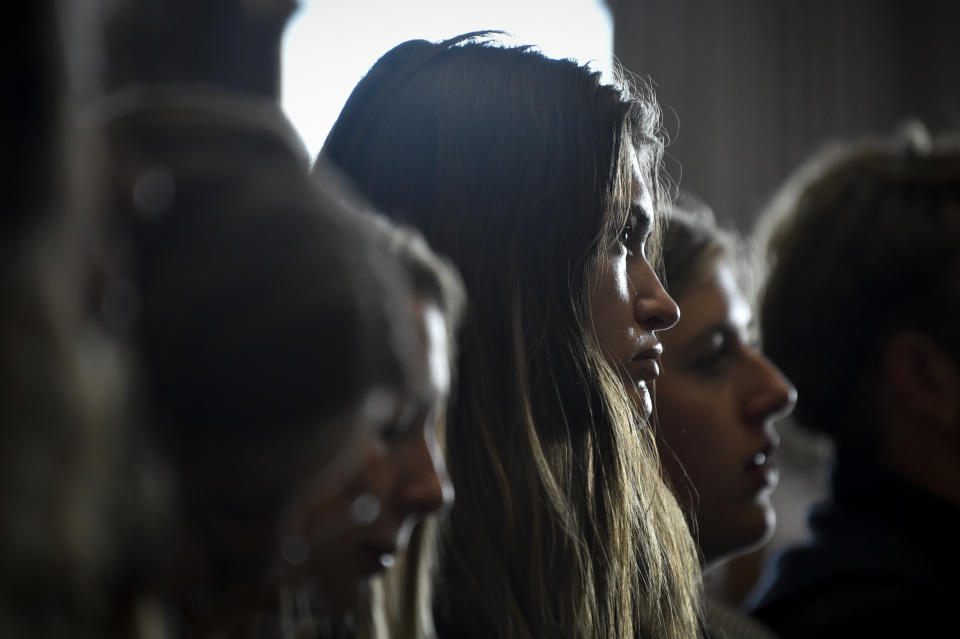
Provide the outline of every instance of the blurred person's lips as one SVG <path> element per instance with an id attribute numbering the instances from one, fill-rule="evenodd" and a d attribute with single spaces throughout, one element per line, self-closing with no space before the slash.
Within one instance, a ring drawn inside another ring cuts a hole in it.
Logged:
<path id="1" fill-rule="evenodd" d="M 358 550 L 361 570 L 364 574 L 371 575 L 379 573 L 391 568 L 394 564 L 398 550 L 396 545 L 391 543 L 382 543 L 373 542 L 362 544 Z"/>
<path id="2" fill-rule="evenodd" d="M 770 487 L 774 487 L 778 481 L 779 475 L 779 470 L 772 456 L 777 446 L 775 442 L 771 440 L 767 440 L 761 447 L 751 454 L 751 455 L 745 462 L 743 468 L 746 473 L 756 478 L 763 486 Z"/>

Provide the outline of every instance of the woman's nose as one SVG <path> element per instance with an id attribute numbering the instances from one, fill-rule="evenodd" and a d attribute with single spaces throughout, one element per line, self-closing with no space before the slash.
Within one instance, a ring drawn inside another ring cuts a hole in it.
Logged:
<path id="1" fill-rule="evenodd" d="M 417 439 L 416 443 L 409 452 L 405 465 L 399 497 L 400 506 L 408 515 L 424 516 L 450 508 L 454 500 L 454 489 L 445 465 L 445 459 L 435 440 L 427 434 Z"/>
<path id="2" fill-rule="evenodd" d="M 797 391 L 793 385 L 765 355 L 759 351 L 752 349 L 750 356 L 753 361 L 755 376 L 751 391 L 746 403 L 747 418 L 753 421 L 767 422 L 785 417 L 793 410 L 797 400 Z"/>
<path id="3" fill-rule="evenodd" d="M 680 317 L 680 310 L 677 304 L 664 288 L 656 274 L 646 260 L 642 260 L 642 265 L 634 280 L 635 291 L 634 312 L 636 321 L 643 327 L 650 331 L 665 330 L 675 325 Z"/>

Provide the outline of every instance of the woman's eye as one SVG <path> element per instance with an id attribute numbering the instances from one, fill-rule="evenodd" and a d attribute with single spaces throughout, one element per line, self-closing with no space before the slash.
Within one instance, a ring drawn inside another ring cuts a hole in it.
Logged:
<path id="1" fill-rule="evenodd" d="M 711 336 L 709 345 L 701 355 L 693 360 L 691 367 L 695 371 L 704 375 L 711 376 L 721 373 L 734 356 L 735 346 L 732 336 L 719 332 Z"/>
<path id="2" fill-rule="evenodd" d="M 630 256 L 645 256 L 646 246 L 652 232 L 652 223 L 650 218 L 641 207 L 635 205 L 627 218 L 619 236 L 618 241 L 627 251 Z"/>
<path id="3" fill-rule="evenodd" d="M 379 430 L 379 436 L 382 441 L 386 443 L 390 443 L 404 438 L 413 430 L 414 416 L 409 408 L 398 412 L 392 419 L 384 423 Z"/>
<path id="4" fill-rule="evenodd" d="M 382 441 L 388 444 L 411 440 L 423 434 L 425 428 L 435 419 L 433 411 L 427 406 L 411 406 L 400 412 L 399 416 L 384 425 L 379 434 Z"/>
<path id="5" fill-rule="evenodd" d="M 619 242 L 629 249 L 634 250 L 638 248 L 642 247 L 643 242 L 639 242 L 640 247 L 637 246 L 638 242 L 641 238 L 639 236 L 637 231 L 638 227 L 638 222 L 635 215 L 631 215 L 620 234 Z"/>
<path id="6" fill-rule="evenodd" d="M 379 431 L 379 436 L 382 441 L 388 443 L 399 438 L 409 430 L 408 426 L 409 425 L 398 420 L 393 420 L 383 425 Z"/>
<path id="7" fill-rule="evenodd" d="M 726 359 L 724 353 L 712 353 L 698 359 L 694 362 L 693 367 L 697 372 L 708 375 L 712 375 L 721 371 Z"/>

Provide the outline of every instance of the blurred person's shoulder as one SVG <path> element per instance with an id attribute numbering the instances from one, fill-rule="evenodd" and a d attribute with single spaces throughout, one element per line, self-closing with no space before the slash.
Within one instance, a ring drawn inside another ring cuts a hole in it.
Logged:
<path id="1" fill-rule="evenodd" d="M 778 635 L 770 628 L 760 621 L 751 617 L 741 610 L 731 607 L 708 598 L 705 602 L 705 619 L 708 639 L 778 639 Z"/>
<path id="2" fill-rule="evenodd" d="M 888 473 L 848 457 L 833 470 L 833 499 L 818 505 L 810 514 L 811 541 L 783 552 L 777 562 L 771 582 L 754 607 L 754 614 L 787 639 L 795 637 L 922 635 L 918 630 L 947 624 L 952 603 L 960 592 L 955 578 L 960 570 L 960 549 L 954 541 L 960 508 L 929 494 Z"/>

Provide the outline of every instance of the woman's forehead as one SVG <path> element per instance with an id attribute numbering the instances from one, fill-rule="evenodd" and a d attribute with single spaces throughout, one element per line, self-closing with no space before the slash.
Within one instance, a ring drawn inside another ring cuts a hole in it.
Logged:
<path id="1" fill-rule="evenodd" d="M 629 151 L 630 178 L 631 188 L 630 193 L 631 199 L 631 203 L 636 204 L 648 215 L 652 215 L 653 211 L 653 203 L 651 191 L 646 181 L 646 177 L 642 169 L 641 158 L 635 147 L 631 145 Z"/>

